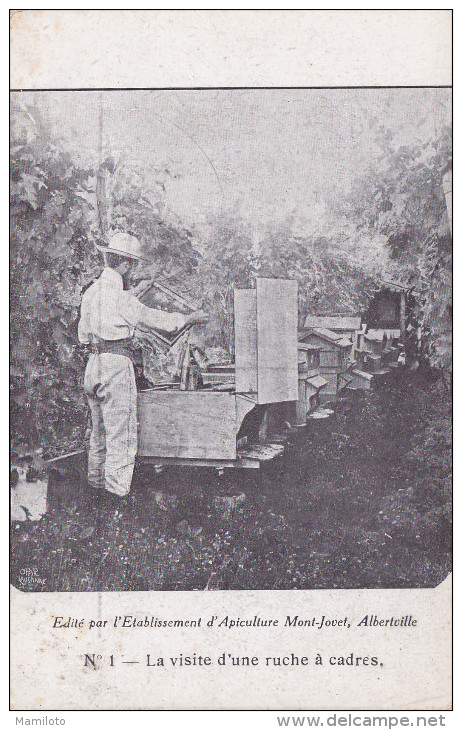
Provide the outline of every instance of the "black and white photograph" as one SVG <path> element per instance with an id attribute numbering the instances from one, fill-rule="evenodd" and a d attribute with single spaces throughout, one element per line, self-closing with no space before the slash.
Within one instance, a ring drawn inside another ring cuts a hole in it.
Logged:
<path id="1" fill-rule="evenodd" d="M 10 400 L 11 408 L 11 583 L 24 592 L 196 591 L 431 588 L 441 583 L 451 571 L 452 214 L 452 117 L 450 88 L 279 88 L 16 91 L 11 94 Z"/>

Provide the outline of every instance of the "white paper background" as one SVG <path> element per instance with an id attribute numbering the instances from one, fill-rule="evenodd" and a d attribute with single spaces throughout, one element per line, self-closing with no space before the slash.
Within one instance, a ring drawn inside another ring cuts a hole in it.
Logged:
<path id="1" fill-rule="evenodd" d="M 179 593 L 43 594 L 39 596 L 20 594 L 12 588 L 12 627 L 13 647 L 12 704 L 14 709 L 292 709 L 444 709 L 450 705 L 451 647 L 451 583 L 449 578 L 435 590 L 288 591 Z M 160 619 L 186 619 L 202 617 L 201 628 L 113 628 L 113 619 L 119 615 L 154 616 Z M 223 652 L 237 656 L 259 656 L 259 666 L 246 667 L 220 666 L 173 667 L 169 658 L 197 654 L 216 660 Z M 232 629 L 205 625 L 210 616 L 239 618 L 279 618 L 279 627 Z M 284 627 L 286 616 L 348 618 L 352 628 Z M 418 626 L 405 628 L 357 627 L 365 614 L 385 618 L 413 615 Z M 353 652 L 354 656 L 377 656 L 382 666 L 331 666 L 330 657 L 348 656 Z M 266 657 L 292 655 L 309 657 L 308 666 L 266 667 Z M 83 628 L 52 628 L 56 617 L 86 619 Z M 147 667 L 147 655 L 164 658 L 165 667 Z M 105 629 L 89 628 L 89 620 L 108 620 Z M 85 654 L 103 657 L 95 660 L 96 669 L 85 665 Z M 318 652 L 323 658 L 322 666 L 314 665 Z M 137 661 L 141 663 L 123 665 L 122 661 Z"/>
<path id="2" fill-rule="evenodd" d="M 352 10 L 344 11 L 182 10 L 146 11 L 24 10 L 14 12 L 11 24 L 11 88 L 135 87 L 256 86 L 451 85 L 451 14 L 450 10 L 434 11 Z"/>

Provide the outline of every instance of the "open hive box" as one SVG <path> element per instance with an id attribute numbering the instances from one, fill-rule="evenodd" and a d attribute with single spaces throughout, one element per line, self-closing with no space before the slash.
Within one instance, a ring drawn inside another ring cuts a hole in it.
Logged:
<path id="1" fill-rule="evenodd" d="M 139 392 L 139 456 L 155 464 L 184 464 L 229 467 L 258 468 L 261 462 L 282 452 L 283 446 L 279 443 L 271 443 L 270 423 L 284 422 L 298 397 L 297 314 L 297 282 L 290 280 L 256 279 L 256 289 L 234 290 L 234 324 L 235 358 L 234 366 L 224 365 L 204 369 L 202 382 L 207 386 L 203 389 L 192 390 L 160 386 Z"/>

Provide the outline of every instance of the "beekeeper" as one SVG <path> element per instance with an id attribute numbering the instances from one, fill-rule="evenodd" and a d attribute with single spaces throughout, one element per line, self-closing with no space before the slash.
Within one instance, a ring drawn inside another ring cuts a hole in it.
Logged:
<path id="1" fill-rule="evenodd" d="M 130 490 L 137 448 L 137 395 L 132 357 L 132 340 L 135 328 L 139 325 L 154 330 L 173 332 L 187 324 L 204 323 L 208 317 L 202 312 L 195 312 L 187 316 L 180 313 L 169 313 L 147 307 L 127 290 L 130 274 L 143 258 L 138 238 L 123 232 L 117 232 L 112 235 L 108 246 L 97 246 L 104 255 L 105 267 L 99 279 L 87 289 L 82 299 L 78 333 L 80 342 L 91 345 L 91 353 L 85 372 L 84 387 L 91 413 L 92 426 L 88 457 L 88 482 L 91 487 L 122 498 L 128 494 Z"/>

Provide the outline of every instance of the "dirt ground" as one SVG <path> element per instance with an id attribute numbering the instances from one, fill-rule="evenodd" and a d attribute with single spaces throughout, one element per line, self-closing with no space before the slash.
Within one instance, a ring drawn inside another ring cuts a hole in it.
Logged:
<path id="1" fill-rule="evenodd" d="M 137 468 L 132 490 L 133 503 L 123 508 L 96 509 L 76 474 L 49 478 L 49 512 L 39 521 L 14 522 L 11 533 L 11 581 L 23 590 L 60 591 L 149 590 L 201 590 L 431 587 L 442 581 L 451 569 L 450 481 L 450 402 L 438 385 L 410 375 L 375 392 L 356 392 L 336 403 L 331 418 L 310 421 L 306 429 L 292 431 L 284 457 L 261 472 L 233 472 L 220 478 L 211 470 L 171 468 L 159 476 L 147 468 Z M 24 568 L 31 568 L 44 582 L 19 585 L 19 577 Z"/>

